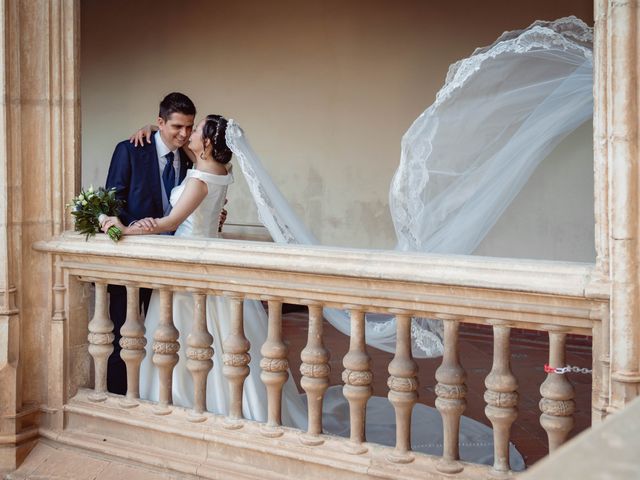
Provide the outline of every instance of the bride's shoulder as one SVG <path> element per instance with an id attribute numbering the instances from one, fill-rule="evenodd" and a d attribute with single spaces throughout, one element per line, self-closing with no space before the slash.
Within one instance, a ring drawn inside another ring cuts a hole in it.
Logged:
<path id="1" fill-rule="evenodd" d="M 200 180 L 208 184 L 219 185 L 228 185 L 233 183 L 233 176 L 231 172 L 229 172 L 225 175 L 218 175 L 194 169 L 187 170 L 187 178 L 195 178 Z"/>

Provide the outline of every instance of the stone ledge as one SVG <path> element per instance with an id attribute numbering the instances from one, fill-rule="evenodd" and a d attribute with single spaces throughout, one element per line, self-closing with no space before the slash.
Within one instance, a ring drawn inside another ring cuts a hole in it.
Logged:
<path id="1" fill-rule="evenodd" d="M 88 401 L 89 390 L 82 390 L 65 407 L 67 428 L 61 432 L 51 430 L 41 431 L 43 435 L 61 444 L 123 459 L 130 462 L 166 469 L 171 472 L 196 475 L 200 478 L 220 478 L 221 472 L 228 472 L 230 477 L 246 479 L 255 478 L 270 480 L 286 478 L 295 479 L 333 479 L 384 478 L 389 479 L 442 478 L 435 468 L 439 458 L 416 453 L 414 462 L 405 466 L 388 463 L 387 456 L 394 449 L 367 443 L 368 451 L 362 455 L 352 455 L 346 452 L 348 439 L 323 434 L 324 445 L 314 447 L 303 445 L 300 440 L 301 432 L 290 428 L 282 428 L 283 436 L 271 438 L 261 434 L 262 424 L 251 421 L 243 421 L 241 430 L 226 429 L 223 416 L 205 413 L 206 421 L 198 424 L 188 422 L 188 409 L 174 406 L 172 415 L 160 417 L 152 413 L 153 403 L 143 401 L 134 409 L 124 410 L 118 406 L 119 396 L 110 394 L 105 402 L 98 404 Z M 473 479 L 486 477 L 489 467 L 463 463 L 464 471 L 458 478 Z"/>
<path id="2" fill-rule="evenodd" d="M 57 254 L 111 257 L 115 263 L 117 258 L 135 258 L 150 261 L 167 261 L 175 264 L 188 263 L 203 265 L 211 264 L 301 273 L 311 273 L 368 279 L 378 279 L 537 293 L 584 297 L 586 288 L 594 275 L 594 264 L 454 255 L 431 254 L 382 250 L 351 249 L 336 247 L 280 244 L 218 239 L 194 239 L 153 235 L 126 237 L 116 244 L 102 234 L 85 242 L 85 237 L 68 231 L 48 241 L 36 242 L 33 246 L 35 250 Z"/>
<path id="3" fill-rule="evenodd" d="M 551 324 L 566 328 L 568 333 L 591 335 L 593 327 L 600 319 L 606 300 L 585 297 L 584 289 L 593 271 L 593 265 L 552 262 L 534 262 L 453 256 L 408 254 L 395 252 L 284 245 L 211 239 L 169 239 L 165 237 L 127 238 L 118 245 L 103 237 L 87 241 L 81 236 L 68 232 L 48 242 L 37 242 L 33 248 L 56 256 L 56 265 L 85 282 L 101 281 L 117 284 L 129 284 L 154 288 L 166 287 L 178 291 L 199 291 L 215 294 L 241 295 L 247 298 L 262 299 L 266 294 L 286 303 L 320 302 L 327 307 L 343 308 L 346 304 L 360 306 L 368 312 L 388 313 L 393 309 L 401 309 L 412 315 L 427 317 L 442 315 L 461 318 L 468 323 L 486 323 L 487 319 L 505 320 L 520 328 L 540 330 Z"/>

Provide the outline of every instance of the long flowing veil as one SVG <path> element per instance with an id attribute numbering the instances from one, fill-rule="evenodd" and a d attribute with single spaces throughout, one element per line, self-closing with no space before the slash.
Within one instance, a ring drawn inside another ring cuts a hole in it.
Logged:
<path id="1" fill-rule="evenodd" d="M 524 30 L 506 32 L 491 45 L 477 50 L 470 56 L 452 65 L 434 103 L 420 115 L 403 137 L 400 164 L 392 181 L 389 197 L 391 212 L 398 240 L 397 250 L 465 254 L 471 254 L 524 185 L 537 166 L 558 143 L 592 115 L 592 30 L 576 17 L 568 17 L 551 22 L 536 22 Z M 269 175 L 238 124 L 231 120 L 227 129 L 227 143 L 236 156 L 258 209 L 258 215 L 276 243 L 317 244 L 315 238 L 295 213 Z M 413 353 L 417 357 L 434 357 L 442 354 L 442 334 L 440 321 L 415 318 L 412 324 Z M 366 344 L 387 351 L 394 352 L 396 336 L 395 319 L 382 315 L 366 315 Z M 341 332 L 349 335 L 350 323 L 346 312 L 325 308 L 324 317 Z"/>
<path id="2" fill-rule="evenodd" d="M 569 17 L 550 22 L 536 22 L 525 30 L 505 33 L 490 46 L 476 50 L 473 55 L 452 65 L 434 103 L 416 119 L 402 139 L 401 159 L 389 193 L 390 210 L 398 239 L 398 250 L 440 253 L 471 254 L 518 193 L 541 161 L 570 133 L 592 116 L 593 105 L 592 84 L 592 30 L 576 17 Z"/>

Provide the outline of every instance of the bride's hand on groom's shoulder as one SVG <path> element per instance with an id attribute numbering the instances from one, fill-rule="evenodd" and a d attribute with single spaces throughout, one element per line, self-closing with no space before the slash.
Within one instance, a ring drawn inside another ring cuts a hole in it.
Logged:
<path id="1" fill-rule="evenodd" d="M 225 222 L 227 217 L 228 212 L 227 212 L 226 208 L 222 208 L 219 217 L 218 229 L 218 233 L 221 233 Z M 228 204 L 228 199 L 226 198 L 225 197 L 224 205 Z"/>
<path id="2" fill-rule="evenodd" d="M 154 125 L 145 125 L 133 134 L 129 139 L 130 143 L 133 143 L 136 147 L 144 145 L 146 138 L 146 143 L 150 144 L 153 133 L 158 128 Z"/>

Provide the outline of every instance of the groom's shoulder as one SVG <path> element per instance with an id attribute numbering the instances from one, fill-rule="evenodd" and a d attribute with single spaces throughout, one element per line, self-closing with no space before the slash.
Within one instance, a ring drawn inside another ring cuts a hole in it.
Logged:
<path id="1" fill-rule="evenodd" d="M 155 145 L 152 143 L 146 143 L 146 142 L 142 145 L 136 146 L 127 139 L 120 142 L 115 146 L 114 154 L 125 154 L 125 152 L 128 156 L 132 156 L 145 155 L 151 153 L 155 153 Z"/>

